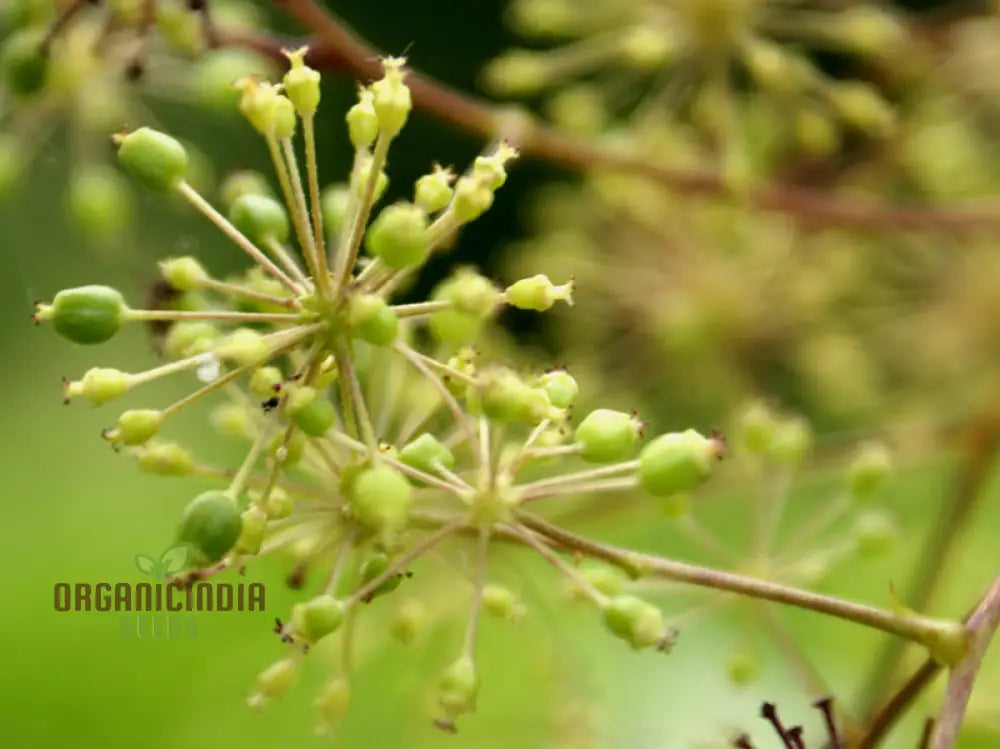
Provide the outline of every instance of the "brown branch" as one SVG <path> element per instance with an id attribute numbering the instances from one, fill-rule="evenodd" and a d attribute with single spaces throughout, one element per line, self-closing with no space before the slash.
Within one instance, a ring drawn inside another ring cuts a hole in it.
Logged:
<path id="1" fill-rule="evenodd" d="M 521 108 L 495 106 L 414 71 L 407 77 L 415 106 L 428 114 L 468 132 L 490 140 L 504 138 L 518 147 L 523 153 L 575 171 L 586 171 L 597 168 L 643 176 L 684 196 L 732 198 L 758 210 L 788 214 L 810 229 L 830 226 L 874 233 L 907 232 L 938 232 L 957 235 L 1000 232 L 1000 205 L 983 207 L 938 207 L 930 205 L 894 205 L 875 201 L 832 195 L 826 192 L 793 185 L 775 185 L 752 188 L 744 194 L 734 195 L 717 173 L 678 170 L 550 128 Z M 280 0 L 279 4 L 311 32 L 309 63 L 317 68 L 345 72 L 366 80 L 381 75 L 380 52 L 358 37 L 313 0 Z M 284 63 L 282 49 L 300 46 L 303 41 L 218 28 L 216 37 L 219 44 L 248 47 Z"/>
<path id="2" fill-rule="evenodd" d="M 906 681 L 902 686 L 874 716 L 871 720 L 862 738 L 858 740 L 857 749 L 871 749 L 877 745 L 891 729 L 907 708 L 941 670 L 941 665 L 929 657 Z"/>
<path id="3" fill-rule="evenodd" d="M 993 583 L 966 624 L 970 640 L 968 652 L 952 669 L 947 686 L 945 698 L 937 719 L 930 744 L 930 749 L 951 749 L 955 746 L 980 666 L 1000 621 L 1000 576 Z"/>

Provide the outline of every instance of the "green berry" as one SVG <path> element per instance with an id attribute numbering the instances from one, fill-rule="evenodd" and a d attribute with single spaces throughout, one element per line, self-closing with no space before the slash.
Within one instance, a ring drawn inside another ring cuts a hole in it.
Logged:
<path id="1" fill-rule="evenodd" d="M 460 269 L 454 277 L 440 287 L 434 298 L 451 302 L 455 311 L 474 316 L 480 319 L 488 319 L 494 312 L 501 299 L 501 293 L 490 280 L 470 269 Z"/>
<path id="2" fill-rule="evenodd" d="M 248 439 L 254 436 L 254 427 L 247 409 L 241 405 L 234 403 L 222 403 L 211 412 L 210 421 L 213 428 L 220 434 L 226 437 L 238 439 Z"/>
<path id="3" fill-rule="evenodd" d="M 455 177 L 447 170 L 436 167 L 433 172 L 422 176 L 416 181 L 414 191 L 414 202 L 428 213 L 434 213 L 446 207 L 453 196 L 453 191 L 451 183 Z"/>
<path id="4" fill-rule="evenodd" d="M 638 473 L 640 484 L 654 496 L 666 496 L 677 493 L 690 491 L 707 479 L 711 472 L 713 464 L 722 454 L 722 445 L 718 439 L 704 437 L 692 428 L 683 432 L 661 435 L 644 446 L 641 452 Z"/>
<path id="5" fill-rule="evenodd" d="M 429 322 L 429 328 L 433 336 L 440 342 L 465 344 L 475 340 L 479 335 L 483 326 L 482 318 L 452 309 L 445 309 L 432 313 Z"/>
<path id="6" fill-rule="evenodd" d="M 292 615 L 292 627 L 296 634 L 308 642 L 312 643 L 337 630 L 343 622 L 347 610 L 344 603 L 329 594 L 322 594 L 305 603 L 294 605 Z"/>
<path id="7" fill-rule="evenodd" d="M 285 490 L 276 486 L 271 488 L 270 492 L 267 497 L 265 507 L 268 518 L 273 520 L 278 519 L 282 519 L 290 516 L 294 508 L 294 504 L 290 496 Z"/>
<path id="8" fill-rule="evenodd" d="M 283 79 L 285 93 L 294 106 L 297 113 L 303 117 L 312 117 L 317 109 L 321 98 L 320 83 L 320 74 L 315 70 L 307 66 L 304 61 L 308 48 L 303 48 L 286 54 L 290 62 L 290 66 Z"/>
<path id="9" fill-rule="evenodd" d="M 564 409 L 572 405 L 579 391 L 578 383 L 566 370 L 553 370 L 542 375 L 538 380 L 538 385 L 545 389 L 553 406 L 557 408 Z"/>
<path id="10" fill-rule="evenodd" d="M 448 469 L 454 468 L 455 458 L 451 450 L 430 433 L 423 433 L 403 447 L 399 457 L 402 462 L 414 468 L 430 474 L 434 474 L 438 465 Z"/>
<path id="11" fill-rule="evenodd" d="M 634 596 L 621 595 L 609 600 L 603 607 L 603 620 L 605 625 L 612 633 L 626 641 L 635 650 L 653 646 L 662 646 L 665 642 L 666 634 L 661 611 L 656 607 Z"/>
<path id="12" fill-rule="evenodd" d="M 221 333 L 215 325 L 207 321 L 181 321 L 172 325 L 164 341 L 163 348 L 165 353 L 173 359 L 180 359 L 206 352 L 212 350 Z"/>
<path id="13" fill-rule="evenodd" d="M 64 337 L 76 343 L 85 344 L 97 344 L 109 340 L 120 328 L 128 309 L 121 294 L 116 290 L 106 286 L 93 285 L 60 291 L 55 297 L 51 305 L 39 305 L 36 314 L 36 320 L 51 319 L 55 330 Z"/>
<path id="14" fill-rule="evenodd" d="M 206 281 L 210 280 L 210 276 L 198 260 L 190 256 L 186 256 L 178 258 L 173 258 L 160 262 L 159 266 L 163 278 L 175 289 L 179 291 L 191 291 L 200 288 Z"/>
<path id="15" fill-rule="evenodd" d="M 858 554 L 865 557 L 877 556 L 885 553 L 891 549 L 899 534 L 898 526 L 892 514 L 886 511 L 874 509 L 865 512 L 858 516 L 853 527 L 853 535 Z"/>
<path id="16" fill-rule="evenodd" d="M 416 641 L 425 625 L 426 613 L 423 605 L 418 599 L 406 598 L 394 609 L 390 623 L 390 632 L 392 636 L 404 645 L 409 645 Z"/>
<path id="17" fill-rule="evenodd" d="M 462 176 L 456 183 L 451 209 L 456 219 L 463 223 L 467 223 L 477 218 L 490 208 L 494 199 L 494 191 L 482 184 L 474 178 L 469 176 Z"/>
<path id="18" fill-rule="evenodd" d="M 147 127 L 143 127 L 123 136 L 116 136 L 115 141 L 118 147 L 118 159 L 125 169 L 138 181 L 146 187 L 154 191 L 165 192 L 174 188 L 183 180 L 188 164 L 188 155 L 183 145 L 177 140 L 166 134 Z"/>
<path id="19" fill-rule="evenodd" d="M 292 658 L 286 658 L 276 662 L 259 674 L 256 680 L 256 687 L 258 694 L 264 698 L 278 698 L 288 692 L 294 682 L 296 670 L 296 660 Z"/>
<path id="20" fill-rule="evenodd" d="M 143 444 L 156 435 L 164 419 L 163 413 L 157 410 L 147 409 L 133 409 L 122 413 L 115 428 L 103 432 L 104 438 L 113 443 L 134 446 Z"/>
<path id="21" fill-rule="evenodd" d="M 334 183 L 326 187 L 322 192 L 320 200 L 323 222 L 327 230 L 336 234 L 342 230 L 345 221 L 350 199 L 350 189 L 348 185 L 343 183 Z"/>
<path id="22" fill-rule="evenodd" d="M 178 444 L 174 443 L 150 442 L 136 449 L 136 456 L 139 467 L 142 471 L 156 475 L 167 476 L 182 476 L 189 475 L 193 472 L 195 463 L 192 455 Z"/>
<path id="23" fill-rule="evenodd" d="M 13 33 L 4 40 L 0 53 L 0 67 L 3 73 L 3 79 L 9 89 L 17 96 L 26 97 L 36 94 L 41 90 L 45 83 L 49 66 L 49 58 L 42 48 L 43 33 L 36 29 L 25 29 Z"/>
<path id="24" fill-rule="evenodd" d="M 575 438 L 582 448 L 580 455 L 585 461 L 597 463 L 607 463 L 624 459 L 630 455 L 638 441 L 641 425 L 634 415 L 607 409 L 597 409 L 589 414 L 575 430 Z"/>
<path id="25" fill-rule="evenodd" d="M 320 437 L 326 434 L 334 425 L 336 418 L 336 413 L 333 405 L 325 396 L 317 395 L 305 405 L 295 410 L 293 417 L 295 424 L 306 434 L 313 437 Z"/>
<path id="26" fill-rule="evenodd" d="M 239 537 L 242 526 L 242 519 L 234 499 L 223 491 L 213 490 L 204 492 L 193 499 L 184 510 L 177 534 L 177 541 L 184 543 L 190 543 L 194 550 L 194 563 L 201 567 L 218 561 L 230 551 Z"/>
<path id="27" fill-rule="evenodd" d="M 528 386 L 515 372 L 501 366 L 487 371 L 480 378 L 478 389 L 478 402 L 484 414 L 493 419 L 523 423 L 531 425 L 537 424 L 549 416 L 552 407 L 545 389 Z"/>
<path id="28" fill-rule="evenodd" d="M 800 417 L 791 417 L 781 421 L 776 425 L 770 451 L 773 458 L 780 463 L 793 466 L 801 463 L 808 453 L 812 444 L 812 435 L 808 422 Z"/>
<path id="29" fill-rule="evenodd" d="M 370 89 L 362 87 L 359 91 L 358 101 L 348 111 L 346 118 L 350 140 L 355 149 L 367 149 L 376 139 L 378 132 L 378 120 L 373 103 L 373 95 Z"/>
<path id="30" fill-rule="evenodd" d="M 281 370 L 273 366 L 265 366 L 255 369 L 250 378 L 249 385 L 250 391 L 256 396 L 260 398 L 267 398 L 272 397 L 284 380 Z"/>
<path id="31" fill-rule="evenodd" d="M 351 325 L 356 331 L 359 337 L 373 345 L 382 346 L 390 344 L 396 340 L 399 330 L 399 321 L 396 314 L 382 297 L 372 294 L 354 295 L 349 302 L 349 320 Z"/>
<path id="32" fill-rule="evenodd" d="M 328 683 L 319 694 L 314 702 L 320 721 L 320 726 L 317 730 L 322 733 L 328 732 L 332 724 L 345 715 L 349 708 L 351 692 L 349 679 L 344 676 L 339 676 Z"/>
<path id="33" fill-rule="evenodd" d="M 223 112 L 228 113 L 235 109 L 239 102 L 240 92 L 232 83 L 248 73 L 265 74 L 269 65 L 257 55 L 244 50 L 232 49 L 214 49 L 202 53 L 194 67 L 192 77 L 194 92 L 199 102 L 205 106 Z"/>
<path id="34" fill-rule="evenodd" d="M 254 195 L 268 197 L 274 197 L 271 188 L 265 177 L 258 172 L 251 170 L 238 170 L 228 175 L 224 180 L 219 189 L 219 193 L 223 203 L 227 208 L 227 210 L 231 210 L 234 203 L 241 197 L 247 195 Z"/>
<path id="35" fill-rule="evenodd" d="M 504 292 L 506 300 L 513 306 L 520 309 L 539 311 L 545 311 L 549 309 L 558 301 L 563 301 L 573 306 L 573 281 L 560 285 L 553 284 L 545 275 L 540 274 L 529 278 L 522 279 L 509 286 Z"/>
<path id="36" fill-rule="evenodd" d="M 377 466 L 361 471 L 353 481 L 350 506 L 356 519 L 371 530 L 386 533 L 392 533 L 403 529 L 406 525 L 412 497 L 412 488 L 403 475 L 394 469 L 386 466 Z"/>
<path id="37" fill-rule="evenodd" d="M 261 194 L 244 194 L 233 201 L 228 214 L 229 220 L 252 241 L 259 244 L 266 244 L 271 241 L 284 242 L 289 238 L 289 221 L 285 208 L 277 201 Z"/>
<path id="38" fill-rule="evenodd" d="M 886 484 L 892 469 L 892 460 L 889 452 L 885 445 L 880 443 L 869 443 L 861 448 L 848 469 L 847 478 L 848 489 L 854 500 L 865 501 L 872 499 Z"/>
<path id="39" fill-rule="evenodd" d="M 104 368 L 92 368 L 86 372 L 80 381 L 67 383 L 65 390 L 66 399 L 79 396 L 83 397 L 96 405 L 115 399 L 127 392 L 132 385 L 131 375 L 116 369 Z"/>
<path id="40" fill-rule="evenodd" d="M 131 210 L 131 197 L 124 177 L 110 167 L 101 165 L 84 167 L 75 173 L 69 183 L 67 199 L 71 215 L 83 232 L 94 239 L 107 240 L 118 236 L 129 221 Z"/>
<path id="41" fill-rule="evenodd" d="M 383 62 L 384 76 L 370 86 L 373 97 L 373 106 L 378 119 L 378 127 L 380 132 L 390 136 L 396 135 L 404 126 L 412 106 L 410 91 L 404 82 L 405 73 L 402 68 L 405 61 L 401 58 L 385 58 Z"/>
<path id="42" fill-rule="evenodd" d="M 267 358 L 269 347 L 262 334 L 249 328 L 238 328 L 217 343 L 215 349 L 218 356 L 239 366 L 248 366 L 262 361 Z"/>
<path id="43" fill-rule="evenodd" d="M 747 451 L 754 454 L 763 454 L 770 449 L 774 440 L 776 428 L 776 421 L 773 413 L 764 403 L 756 402 L 747 407 L 739 417 L 739 429 L 740 441 Z"/>
<path id="44" fill-rule="evenodd" d="M 360 570 L 361 584 L 365 585 L 386 572 L 390 565 L 389 557 L 382 553 L 376 553 L 367 558 L 362 564 Z M 370 595 L 368 599 L 389 593 L 398 587 L 402 579 L 402 575 L 394 575 L 378 586 Z"/>
<path id="45" fill-rule="evenodd" d="M 486 584 L 482 592 L 482 602 L 485 611 L 498 618 L 513 622 L 522 618 L 526 611 L 525 607 L 513 591 L 504 586 L 496 584 Z"/>
<path id="46" fill-rule="evenodd" d="M 268 515 L 265 510 L 257 506 L 251 506 L 241 514 L 241 530 L 235 545 L 237 553 L 251 555 L 259 553 L 267 527 Z"/>
<path id="47" fill-rule="evenodd" d="M 464 713 L 472 712 L 475 708 L 476 698 L 479 685 L 474 662 L 469 656 L 462 656 L 443 671 L 440 677 L 438 687 L 438 701 L 448 718 L 452 719 Z"/>
<path id="48" fill-rule="evenodd" d="M 379 258 L 390 268 L 399 269 L 423 263 L 429 254 L 430 248 L 427 232 L 428 222 L 426 212 L 411 203 L 400 202 L 384 208 L 371 225 L 365 236 L 366 246 L 370 254 Z"/>

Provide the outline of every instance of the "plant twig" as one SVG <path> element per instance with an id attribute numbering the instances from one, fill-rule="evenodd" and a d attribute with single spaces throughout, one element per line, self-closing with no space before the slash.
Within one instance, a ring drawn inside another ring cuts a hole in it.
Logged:
<path id="1" fill-rule="evenodd" d="M 679 170 L 649 160 L 646 156 L 619 151 L 563 132 L 546 125 L 520 107 L 497 107 L 411 70 L 407 79 L 415 106 L 439 120 L 489 140 L 505 137 L 523 153 L 578 172 L 599 168 L 645 177 L 683 195 L 698 197 L 723 197 L 732 193 L 718 173 Z M 898 205 L 841 196 L 796 185 L 779 184 L 754 188 L 739 196 L 752 209 L 787 214 L 809 227 L 833 226 L 874 233 L 911 232 L 939 232 L 959 235 L 1000 232 L 1000 205 L 972 206 Z M 306 62 L 316 68 L 346 72 L 368 80 L 381 75 L 380 53 L 346 28 L 344 24 L 312 0 L 285 0 L 280 4 L 313 34 Z M 283 63 L 282 49 L 302 47 L 302 40 L 220 28 L 215 37 L 220 45 L 247 47 Z"/>

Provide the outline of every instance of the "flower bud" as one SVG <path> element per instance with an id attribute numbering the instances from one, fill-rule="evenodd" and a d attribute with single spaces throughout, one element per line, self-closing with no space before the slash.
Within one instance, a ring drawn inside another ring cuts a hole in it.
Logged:
<path id="1" fill-rule="evenodd" d="M 403 70 L 405 58 L 383 58 L 384 76 L 370 86 L 373 96 L 373 105 L 378 118 L 378 126 L 381 133 L 390 136 L 396 135 L 404 126 L 412 106 L 410 91 L 404 81 L 405 74 Z"/>
<path id="2" fill-rule="evenodd" d="M 634 415 L 607 409 L 597 409 L 589 414 L 578 426 L 575 431 L 575 440 L 582 445 L 581 457 L 587 462 L 607 463 L 626 458 L 633 450 L 638 440 L 641 424 Z"/>
<path id="3" fill-rule="evenodd" d="M 180 359 L 211 351 L 221 334 L 218 328 L 209 321 L 181 321 L 173 324 L 170 328 L 164 341 L 163 347 L 165 354 L 174 359 Z"/>
<path id="4" fill-rule="evenodd" d="M 218 561 L 230 551 L 240 535 L 242 527 L 242 520 L 235 500 L 223 491 L 211 490 L 198 495 L 187 506 L 183 512 L 176 537 L 178 542 L 191 544 L 193 548 L 193 563 L 197 566 L 202 567 Z"/>
<path id="5" fill-rule="evenodd" d="M 82 167 L 70 179 L 67 199 L 70 212 L 73 218 L 82 231 L 90 237 L 100 240 L 110 240 L 119 235 L 128 223 L 131 211 L 131 196 L 124 177 L 108 165 Z"/>
<path id="6" fill-rule="evenodd" d="M 367 149 L 375 140 L 378 134 L 378 119 L 374 106 L 374 97 L 372 92 L 369 88 L 361 87 L 358 93 L 358 101 L 348 111 L 346 118 L 350 140 L 355 149 Z"/>
<path id="7" fill-rule="evenodd" d="M 273 133 L 275 104 L 280 95 L 273 85 L 261 81 L 251 76 L 244 76 L 233 84 L 235 88 L 242 92 L 239 105 L 240 111 L 260 134 L 267 136 Z"/>
<path id="8" fill-rule="evenodd" d="M 107 286 L 93 285 L 59 291 L 50 305 L 37 305 L 35 320 L 51 320 L 56 331 L 65 338 L 80 344 L 97 344 L 107 341 L 117 332 L 125 318 L 128 309 L 121 294 L 116 290 Z"/>
<path id="9" fill-rule="evenodd" d="M 241 514 L 241 529 L 235 545 L 235 551 L 240 554 L 253 555 L 259 553 L 267 527 L 268 516 L 265 510 L 253 504 Z"/>
<path id="10" fill-rule="evenodd" d="M 477 182 L 491 191 L 497 190 L 507 181 L 506 163 L 518 156 L 518 151 L 506 142 L 502 140 L 492 153 L 481 155 L 475 158 L 472 171 L 472 176 Z"/>
<path id="11" fill-rule="evenodd" d="M 609 600 L 603 607 L 603 620 L 606 627 L 614 634 L 623 639 L 636 650 L 652 646 L 660 646 L 665 642 L 666 634 L 661 611 L 656 607 L 634 596 L 620 595 Z"/>
<path id="12" fill-rule="evenodd" d="M 279 140 L 290 138 L 294 135 L 297 122 L 295 109 L 291 101 L 285 96 L 279 95 L 274 100 L 271 119 L 271 134 Z"/>
<path id="13" fill-rule="evenodd" d="M 229 209 L 228 218 L 238 230 L 255 243 L 265 245 L 271 241 L 284 242 L 289 238 L 289 220 L 284 207 L 273 198 L 257 194 L 245 194 L 234 200 Z"/>
<path id="14" fill-rule="evenodd" d="M 898 526 L 894 518 L 888 511 L 873 509 L 865 512 L 858 516 L 853 526 L 853 537 L 858 555 L 865 557 L 874 557 L 885 553 L 891 549 L 899 534 Z"/>
<path id="15" fill-rule="evenodd" d="M 396 340 L 399 328 L 399 322 L 396 314 L 382 297 L 372 294 L 362 294 L 351 296 L 349 304 L 349 323 L 356 331 L 359 337 L 373 345 L 384 346 L 389 344 Z"/>
<path id="16" fill-rule="evenodd" d="M 434 213 L 445 208 L 451 200 L 453 195 L 453 190 L 451 186 L 455 176 L 449 171 L 436 165 L 431 173 L 422 176 L 415 182 L 414 202 L 427 213 Z"/>
<path id="17" fill-rule="evenodd" d="M 654 496 L 665 496 L 694 489 L 710 475 L 714 461 L 723 455 L 723 447 L 718 439 L 704 437 L 692 428 L 683 432 L 664 434 L 645 445 L 641 451 L 638 473 L 640 484 Z"/>
<path id="18" fill-rule="evenodd" d="M 488 584 L 483 587 L 482 600 L 484 609 L 493 616 L 512 622 L 519 620 L 526 614 L 526 608 L 516 595 L 507 587 L 496 584 Z"/>
<path id="19" fill-rule="evenodd" d="M 892 468 L 892 460 L 888 450 L 883 443 L 868 443 L 861 448 L 849 467 L 846 479 L 849 491 L 853 499 L 857 501 L 867 501 L 872 499 L 883 487 L 887 481 Z"/>
<path id="20" fill-rule="evenodd" d="M 440 677 L 438 687 L 438 700 L 441 707 L 449 719 L 453 719 L 459 715 L 474 711 L 478 686 L 478 681 L 474 661 L 468 656 L 462 656 L 443 671 Z"/>
<path id="21" fill-rule="evenodd" d="M 320 74 L 305 64 L 304 59 L 308 51 L 308 47 L 303 47 L 295 51 L 284 53 L 290 62 L 290 67 L 283 79 L 285 93 L 294 106 L 296 112 L 303 117 L 310 117 L 315 114 L 321 98 L 320 83 Z"/>
<path id="22" fill-rule="evenodd" d="M 130 446 L 140 445 L 146 442 L 157 434 L 164 418 L 162 411 L 148 409 L 136 409 L 123 412 L 119 418 L 117 426 L 113 429 L 106 430 L 101 434 L 105 439 L 114 444 L 122 444 Z"/>
<path id="23" fill-rule="evenodd" d="M 65 387 L 65 395 L 66 399 L 81 396 L 97 405 L 117 398 L 124 394 L 132 385 L 132 379 L 130 374 L 112 368 L 92 368 L 85 373 L 81 380 L 68 383 Z"/>
<path id="24" fill-rule="evenodd" d="M 268 445 L 269 454 L 273 455 L 275 459 L 285 467 L 290 467 L 299 463 L 302 457 L 307 439 L 301 432 L 294 432 L 290 438 L 286 438 L 284 434 L 279 432 Z"/>
<path id="25" fill-rule="evenodd" d="M 294 508 L 294 504 L 288 493 L 280 487 L 275 486 L 271 488 L 265 502 L 265 508 L 268 519 L 273 520 L 282 519 L 290 516 Z"/>
<path id="26" fill-rule="evenodd" d="M 410 203 L 400 202 L 384 208 L 371 225 L 365 235 L 366 246 L 370 254 L 380 258 L 390 268 L 399 269 L 414 265 L 422 264 L 426 259 L 430 251 L 427 232 L 428 222 L 427 215 L 418 207 Z"/>
<path id="27" fill-rule="evenodd" d="M 164 192 L 171 190 L 184 178 L 188 163 L 188 155 L 183 145 L 171 136 L 147 127 L 142 127 L 128 134 L 115 136 L 114 141 L 118 148 L 117 156 L 120 163 L 137 181 L 153 191 Z"/>
<path id="28" fill-rule="evenodd" d="M 394 469 L 386 466 L 376 466 L 361 471 L 354 480 L 351 492 L 350 506 L 355 518 L 370 529 L 378 532 L 390 534 L 403 529 L 406 525 L 412 497 L 412 489 L 404 476 Z"/>
<path id="29" fill-rule="evenodd" d="M 415 598 L 407 598 L 397 605 L 393 612 L 390 622 L 390 634 L 403 645 L 412 645 L 419 636 L 424 627 L 426 616 L 423 604 Z"/>
<path id="30" fill-rule="evenodd" d="M 346 714 L 349 708 L 351 691 L 349 680 L 344 676 L 339 676 L 328 683 L 317 697 L 314 703 L 320 722 L 318 729 L 322 734 L 329 731 L 334 723 Z"/>
<path id="31" fill-rule="evenodd" d="M 217 343 L 215 351 L 220 358 L 234 363 L 241 366 L 245 366 L 260 362 L 266 358 L 269 352 L 267 343 L 259 332 L 248 328 L 238 328 Z"/>
<path id="32" fill-rule="evenodd" d="M 338 629 L 343 622 L 346 612 L 346 607 L 344 603 L 329 594 L 322 594 L 305 603 L 297 604 L 293 607 L 292 618 L 292 626 L 296 635 L 309 643 L 313 643 Z"/>
<path id="33" fill-rule="evenodd" d="M 193 456 L 177 443 L 149 442 L 137 449 L 135 454 L 140 470 L 152 474 L 164 476 L 184 476 L 192 473 L 195 465 Z"/>
<path id="34" fill-rule="evenodd" d="M 440 465 L 447 469 L 453 468 L 456 461 L 451 450 L 431 434 L 425 432 L 407 444 L 400 452 L 400 461 L 414 468 L 430 474 L 436 474 L 436 466 Z"/>
<path id="35" fill-rule="evenodd" d="M 49 68 L 48 57 L 42 48 L 43 35 L 38 29 L 23 29 L 15 32 L 6 37 L 0 50 L 0 68 L 3 74 L 3 80 L 14 95 L 21 97 L 31 96 L 39 92 L 44 86 Z"/>
<path id="36" fill-rule="evenodd" d="M 256 396 L 262 398 L 268 398 L 272 396 L 280 386 L 284 379 L 281 370 L 273 366 L 264 366 L 255 369 L 249 380 L 249 389 Z"/>
<path id="37" fill-rule="evenodd" d="M 549 309 L 558 301 L 563 301 L 572 306 L 573 281 L 558 286 L 551 283 L 547 276 L 540 274 L 535 276 L 517 281 L 504 291 L 506 301 L 514 307 L 526 310 L 545 311 Z"/>
<path id="38" fill-rule="evenodd" d="M 570 407 L 574 402 L 579 391 L 579 387 L 575 379 L 566 370 L 558 369 L 543 374 L 538 380 L 538 385 L 545 389 L 553 406 L 562 409 Z"/>
<path id="39" fill-rule="evenodd" d="M 350 187 L 342 182 L 328 185 L 323 191 L 320 200 L 324 226 L 332 233 L 340 233 L 343 228 L 350 200 Z"/>
<path id="40" fill-rule="evenodd" d="M 160 270 L 163 277 L 173 288 L 182 291 L 189 291 L 197 289 L 210 279 L 210 276 L 198 260 L 190 256 L 185 256 L 178 258 L 172 258 L 159 263 Z"/>

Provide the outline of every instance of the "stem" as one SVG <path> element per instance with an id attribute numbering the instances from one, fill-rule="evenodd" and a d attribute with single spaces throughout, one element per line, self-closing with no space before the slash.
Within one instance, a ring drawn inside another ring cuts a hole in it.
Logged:
<path id="1" fill-rule="evenodd" d="M 181 180 L 176 187 L 179 193 L 223 232 L 230 239 L 268 272 L 276 278 L 294 294 L 298 295 L 301 291 L 295 282 L 251 241 L 220 213 L 191 186 L 185 181 Z"/>
<path id="2" fill-rule="evenodd" d="M 303 290 L 307 290 L 311 287 L 311 283 L 298 264 L 282 243 L 275 236 L 270 236 L 264 240 L 265 247 L 278 261 L 286 270 L 301 286 Z"/>
<path id="3" fill-rule="evenodd" d="M 534 536 L 534 534 L 520 525 L 513 525 L 508 528 L 518 537 L 528 545 L 532 547 L 547 561 L 572 580 L 597 606 L 602 606 L 608 602 L 608 597 L 594 586 L 585 576 L 558 556 L 555 552 Z"/>
<path id="4" fill-rule="evenodd" d="M 301 307 L 297 299 L 291 298 L 284 298 L 235 284 L 214 279 L 205 279 L 199 286 L 224 294 L 238 296 L 261 301 L 291 309 L 297 309 Z"/>
<path id="5" fill-rule="evenodd" d="M 317 248 L 312 234 L 309 229 L 310 220 L 296 155 L 291 138 L 284 138 L 280 143 L 286 166 L 293 200 L 289 204 L 289 208 L 296 217 L 294 221 L 307 265 L 313 276 L 318 296 L 322 299 L 327 288 L 328 275 L 326 281 L 321 275 Z"/>
<path id="6" fill-rule="evenodd" d="M 638 484 L 638 477 L 632 476 L 560 485 L 539 489 L 519 495 L 519 501 L 532 501 L 559 496 L 601 492 L 624 491 L 636 488 Z"/>
<path id="7" fill-rule="evenodd" d="M 326 241 L 324 233 L 320 194 L 314 127 L 314 114 L 302 117 L 303 131 L 305 143 L 306 167 L 313 228 L 313 242 L 316 252 L 317 270 L 318 274 L 316 284 L 332 296 L 327 258 Z"/>
<path id="8" fill-rule="evenodd" d="M 544 479 L 517 486 L 515 490 L 525 493 L 567 485 L 595 479 L 603 478 L 617 474 L 636 470 L 639 464 L 639 460 L 632 460 L 601 467 Z"/>
<path id="9" fill-rule="evenodd" d="M 873 749 L 891 729 L 909 705 L 930 683 L 943 667 L 933 659 L 928 657 L 874 716 L 870 721 L 864 735 L 858 740 L 857 749 Z"/>
<path id="10" fill-rule="evenodd" d="M 298 322 L 302 320 L 301 315 L 289 313 L 266 313 L 231 311 L 190 311 L 168 310 L 128 310 L 124 317 L 129 321 L 174 321 L 197 320 L 216 320 L 237 323 L 256 322 L 287 323 Z"/>
<path id="11" fill-rule="evenodd" d="M 405 345 L 401 343 L 396 343 L 393 348 L 408 361 L 422 374 L 429 380 L 441 396 L 446 405 L 452 413 L 457 424 L 462 430 L 471 446 L 476 444 L 476 437 L 465 413 L 455 397 L 443 384 L 440 377 L 436 376 L 429 368 L 419 353 Z"/>
<path id="12" fill-rule="evenodd" d="M 334 351 L 336 361 L 340 364 L 340 380 L 346 382 L 354 407 L 354 411 L 360 423 L 361 436 L 373 450 L 377 445 L 375 436 L 370 417 L 353 363 L 348 353 L 347 345 L 339 344 Z"/>
<path id="13" fill-rule="evenodd" d="M 342 292 L 349 280 L 357 258 L 364 231 L 370 215 L 378 179 L 386 162 L 389 146 L 393 137 L 380 132 L 377 139 L 369 169 L 368 179 L 365 183 L 362 198 L 349 233 L 345 234 L 345 240 L 341 244 L 337 284 L 338 292 Z"/>
<path id="14" fill-rule="evenodd" d="M 519 512 L 517 517 L 527 527 L 569 549 L 616 564 L 629 571 L 726 591 L 812 610 L 893 634 L 933 648 L 940 657 L 953 657 L 962 646 L 955 641 L 959 635 L 954 622 L 919 616 L 904 616 L 868 605 L 807 591 L 773 582 L 712 569 L 607 545 L 578 536 L 529 513 Z"/>
<path id="15" fill-rule="evenodd" d="M 470 658 L 474 658 L 477 633 L 482 604 L 483 592 L 485 585 L 488 546 L 490 537 L 490 528 L 484 525 L 480 528 L 477 546 L 476 569 L 476 575 L 474 583 L 474 595 L 469 619 L 466 631 L 463 650 L 464 654 Z"/>
<path id="16" fill-rule="evenodd" d="M 992 584 L 966 624 L 969 640 L 968 650 L 958 663 L 953 666 L 946 689 L 946 694 L 931 737 L 930 749 L 952 749 L 955 745 L 980 666 L 1000 621 L 1000 576 Z"/>
<path id="17" fill-rule="evenodd" d="M 450 301 L 442 300 L 407 304 L 392 305 L 392 309 L 398 318 L 402 318 L 418 316 L 452 308 L 454 304 Z"/>

